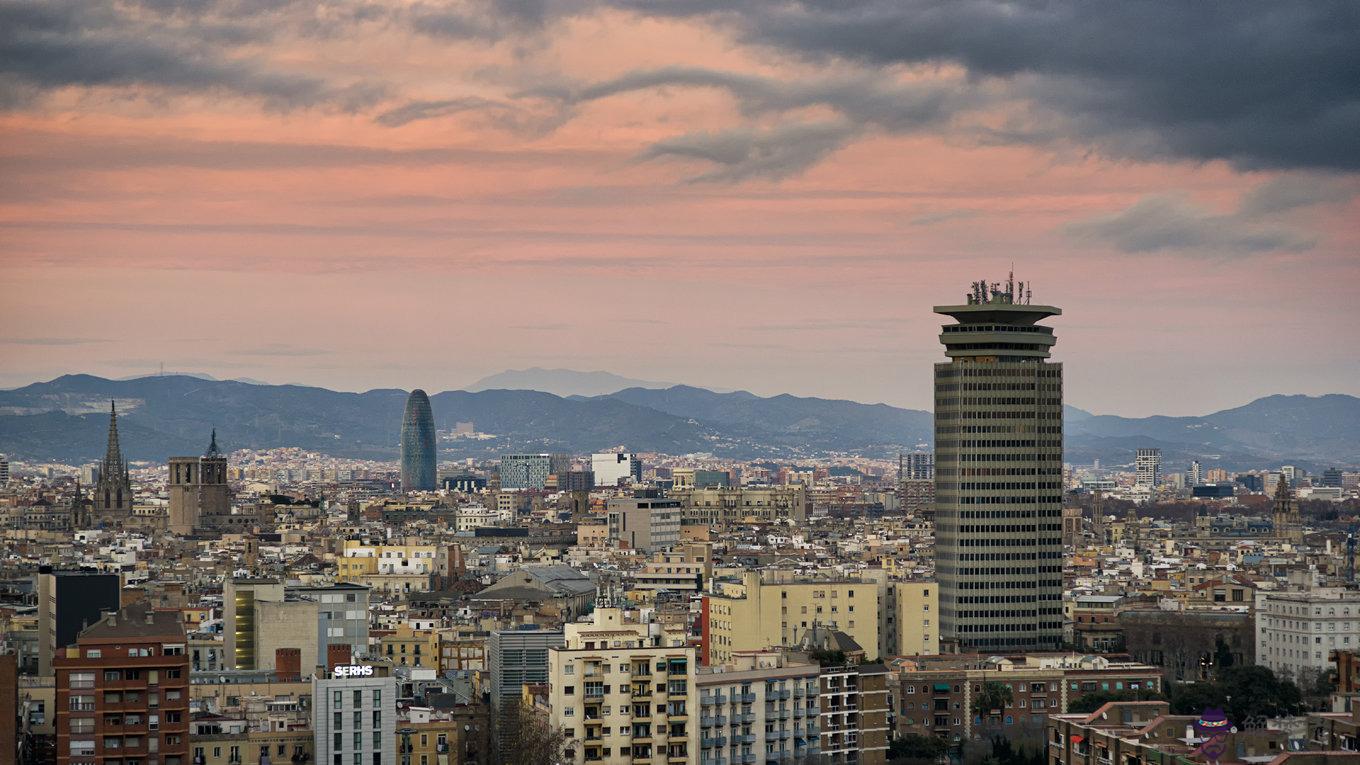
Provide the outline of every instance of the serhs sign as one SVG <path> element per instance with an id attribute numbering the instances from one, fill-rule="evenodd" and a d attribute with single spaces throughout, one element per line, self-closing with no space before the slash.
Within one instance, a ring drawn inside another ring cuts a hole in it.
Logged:
<path id="1" fill-rule="evenodd" d="M 374 668 L 370 665 L 338 665 L 331 670 L 334 678 L 346 678 L 369 677 L 373 676 L 374 672 Z"/>

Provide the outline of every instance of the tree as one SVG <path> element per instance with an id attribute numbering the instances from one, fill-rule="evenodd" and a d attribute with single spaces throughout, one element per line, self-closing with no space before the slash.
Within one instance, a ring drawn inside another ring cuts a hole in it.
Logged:
<path id="1" fill-rule="evenodd" d="M 1013 699 L 1013 693 L 1009 684 L 993 681 L 987 681 L 982 686 L 981 690 L 974 699 L 972 713 L 982 719 L 985 724 L 994 711 L 998 716 Z"/>
<path id="2" fill-rule="evenodd" d="M 1180 715 L 1196 715 L 1208 708 L 1223 708 L 1231 721 L 1240 724 L 1252 717 L 1275 717 L 1300 714 L 1304 709 L 1302 694 L 1298 686 L 1289 680 L 1277 677 L 1269 668 L 1259 666 L 1233 666 L 1219 671 L 1217 680 L 1180 686 L 1173 689 L 1171 696 L 1171 712 Z"/>
<path id="3" fill-rule="evenodd" d="M 501 738 L 502 744 L 501 761 L 509 763 L 533 763 L 537 765 L 564 765 L 574 760 L 566 754 L 570 740 L 559 730 L 554 729 L 546 718 L 534 712 L 521 703 L 510 701 L 500 713 L 498 721 L 501 728 Z"/>
<path id="4" fill-rule="evenodd" d="M 938 762 L 948 749 L 948 742 L 940 738 L 910 734 L 892 739 L 889 743 L 887 758 L 894 765 L 921 765 Z"/>
<path id="5" fill-rule="evenodd" d="M 823 667 L 842 666 L 847 664 L 848 658 L 844 651 L 825 649 L 816 649 L 809 652 L 809 657 Z"/>

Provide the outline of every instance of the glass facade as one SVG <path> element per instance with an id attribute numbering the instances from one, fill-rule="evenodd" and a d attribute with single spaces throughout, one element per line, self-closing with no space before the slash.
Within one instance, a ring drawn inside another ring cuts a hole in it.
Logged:
<path id="1" fill-rule="evenodd" d="M 436 485 L 436 458 L 437 452 L 435 428 L 430 400 L 424 390 L 416 389 L 409 396 L 406 404 L 401 433 L 401 487 L 403 491 L 435 490 Z"/>

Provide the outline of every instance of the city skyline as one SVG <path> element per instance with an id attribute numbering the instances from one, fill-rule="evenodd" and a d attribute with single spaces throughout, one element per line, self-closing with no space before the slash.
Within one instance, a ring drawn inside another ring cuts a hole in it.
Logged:
<path id="1" fill-rule="evenodd" d="M 1205 413 L 1273 393 L 1359 393 L 1356 361 L 1337 351 L 1357 345 L 1358 147 L 1348 121 L 1357 100 L 1348 76 L 1357 9 L 1333 4 L 1030 8 L 987 3 L 860 3 L 835 12 L 813 6 L 755 3 L 742 15 L 691 4 L 374 4 L 316 14 L 309 3 L 280 2 L 247 15 L 218 0 L 167 13 L 150 3 L 52 3 L 6 11 L 4 46 L 31 52 L 0 63 L 0 165 L 8 180 L 0 204 L 0 249 L 10 289 L 0 311 L 4 387 L 81 371 L 115 378 L 167 368 L 356 390 L 391 386 L 452 389 L 504 368 L 569 367 L 767 394 L 786 392 L 924 408 L 930 401 L 927 365 L 938 358 L 929 306 L 956 301 L 960 281 L 1014 270 L 1047 302 L 1061 305 L 1069 400 L 1096 411 L 1128 415 Z M 461 352 L 436 359 L 415 327 L 447 327 Z"/>

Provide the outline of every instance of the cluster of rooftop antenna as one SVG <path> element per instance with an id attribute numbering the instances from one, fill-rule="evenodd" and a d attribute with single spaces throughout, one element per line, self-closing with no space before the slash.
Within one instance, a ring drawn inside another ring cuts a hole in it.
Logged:
<path id="1" fill-rule="evenodd" d="M 976 281 L 971 283 L 971 291 L 967 296 L 967 304 L 976 305 L 997 303 L 1002 304 L 1030 304 L 1032 292 L 1023 281 L 1016 283 L 1012 269 L 1005 284 L 998 282 Z"/>

